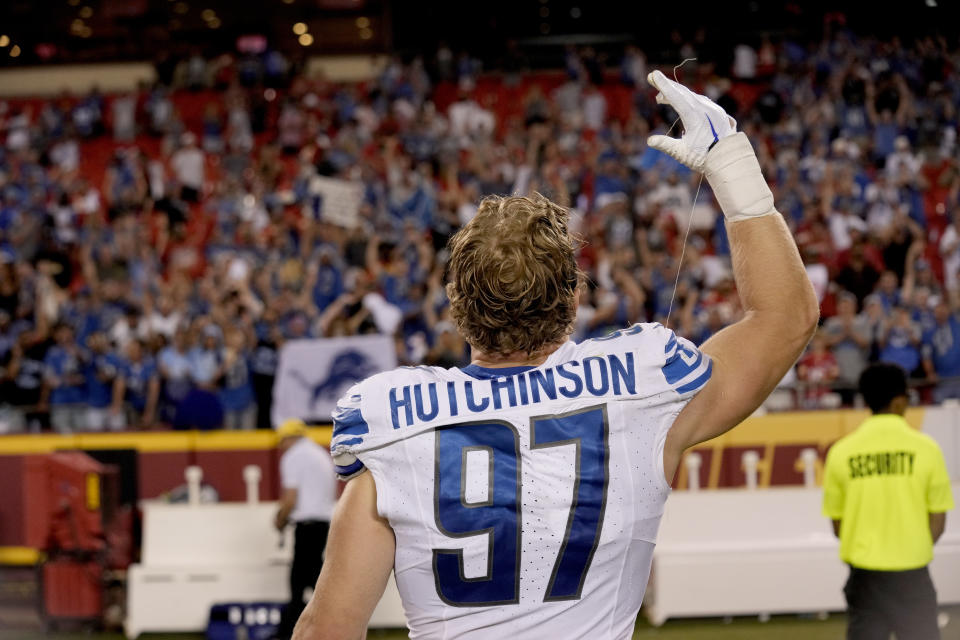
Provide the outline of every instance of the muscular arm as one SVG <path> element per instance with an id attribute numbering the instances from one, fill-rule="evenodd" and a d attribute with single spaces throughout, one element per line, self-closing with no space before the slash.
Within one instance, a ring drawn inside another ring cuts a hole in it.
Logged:
<path id="1" fill-rule="evenodd" d="M 144 427 L 152 427 L 152 424 L 156 417 L 156 408 L 159 400 L 160 384 L 159 376 L 153 376 L 148 383 L 147 390 L 147 399 L 142 417 Z"/>
<path id="2" fill-rule="evenodd" d="M 122 409 L 126 390 L 126 382 L 124 378 L 118 375 L 114 380 L 112 387 L 111 410 L 118 412 Z"/>
<path id="3" fill-rule="evenodd" d="M 801 354 L 818 324 L 818 303 L 791 235 L 782 217 L 776 214 L 757 218 L 728 223 L 734 273 L 745 314 L 743 319 L 719 332 L 700 348 L 713 359 L 713 374 L 707 385 L 682 411 L 668 434 L 664 452 L 664 471 L 668 478 L 672 476 L 685 449 L 726 432 L 752 413 L 765 399 Z"/>
<path id="4" fill-rule="evenodd" d="M 700 348 L 712 358 L 713 369 L 710 381 L 682 410 L 668 434 L 664 450 L 664 471 L 668 480 L 672 478 L 684 449 L 722 434 L 751 414 L 777 385 L 805 347 L 818 323 L 818 302 L 786 223 L 774 208 L 774 198 L 761 172 L 761 167 L 752 146 L 743 133 L 736 133 L 736 122 L 716 103 L 665 77 L 661 71 L 653 71 L 647 78 L 658 90 L 657 102 L 670 104 L 682 118 L 684 133 L 680 139 L 653 134 L 647 144 L 668 154 L 694 170 L 703 172 L 727 221 L 734 275 L 745 316 L 740 321 L 716 334 Z"/>
<path id="5" fill-rule="evenodd" d="M 392 528 L 377 513 L 375 484 L 371 472 L 366 472 L 350 481 L 337 505 L 328 540 L 324 565 L 312 598 L 300 618 L 294 631 L 293 640 L 355 640 L 364 638 L 367 623 L 384 591 L 394 560 L 395 540 Z"/>
<path id="6" fill-rule="evenodd" d="M 933 542 L 936 543 L 942 535 L 945 529 L 946 517 L 946 512 L 941 512 L 939 513 L 929 513 L 929 525 Z"/>

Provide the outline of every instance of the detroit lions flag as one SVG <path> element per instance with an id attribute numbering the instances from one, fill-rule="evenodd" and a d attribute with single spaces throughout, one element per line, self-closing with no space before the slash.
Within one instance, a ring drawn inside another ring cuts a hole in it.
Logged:
<path id="1" fill-rule="evenodd" d="M 337 401 L 350 386 L 376 373 L 396 368 L 397 364 L 394 342 L 390 336 L 373 335 L 338 338 L 289 341 L 283 346 L 273 390 L 272 420 L 274 427 L 287 418 L 300 418 L 309 423 L 329 423 Z"/>

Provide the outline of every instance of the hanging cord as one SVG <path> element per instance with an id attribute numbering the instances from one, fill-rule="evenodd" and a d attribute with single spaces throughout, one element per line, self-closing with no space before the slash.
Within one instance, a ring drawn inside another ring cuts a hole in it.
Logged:
<path id="1" fill-rule="evenodd" d="M 685 232 L 681 249 L 681 255 L 678 262 L 674 287 L 671 297 L 665 324 L 668 329 L 670 328 L 670 321 L 679 283 L 685 251 L 690 231 L 692 227 L 692 220 L 701 188 L 703 179 L 703 175 L 701 173 L 689 215 L 687 227 Z M 677 70 L 682 67 L 685 63 L 698 60 L 695 57 L 693 58 L 687 58 L 673 68 L 673 73 L 675 81 L 680 82 L 677 78 Z M 679 115 L 665 135 L 669 135 L 680 120 Z"/>

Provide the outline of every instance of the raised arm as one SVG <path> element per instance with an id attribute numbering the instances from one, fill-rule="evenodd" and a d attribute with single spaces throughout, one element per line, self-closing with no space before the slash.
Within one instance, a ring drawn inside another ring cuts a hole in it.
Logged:
<path id="1" fill-rule="evenodd" d="M 159 376 L 155 375 L 150 378 L 147 387 L 147 397 L 143 413 L 141 417 L 143 427 L 150 428 L 154 426 L 153 423 L 156 418 L 156 410 L 159 398 L 160 386 L 160 381 Z"/>
<path id="2" fill-rule="evenodd" d="M 365 257 L 366 267 L 370 274 L 375 277 L 379 277 L 382 272 L 382 266 L 380 262 L 379 253 L 380 244 L 381 240 L 378 234 L 374 234 L 368 241 L 365 252 Z"/>
<path id="3" fill-rule="evenodd" d="M 665 452 L 665 471 L 671 475 L 685 449 L 728 431 L 756 410 L 801 355 L 816 326 L 818 311 L 816 299 L 790 234 L 781 216 L 776 214 L 753 219 L 728 223 L 735 278 L 745 312 L 743 319 L 719 332 L 700 348 L 713 359 L 713 373 L 710 381 L 680 414 L 668 436 Z"/>
<path id="4" fill-rule="evenodd" d="M 710 382 L 682 411 L 668 434 L 664 454 L 664 471 L 669 479 L 673 474 L 685 449 L 724 433 L 745 419 L 762 403 L 801 354 L 817 325 L 819 311 L 816 296 L 807 276 L 794 241 L 781 215 L 775 210 L 772 195 L 762 175 L 752 147 L 744 134 L 735 132 L 735 121 L 714 103 L 655 72 L 649 78 L 660 91 L 657 101 L 670 103 L 681 116 L 685 131 L 682 139 L 653 136 L 649 143 L 705 174 L 726 217 L 735 279 L 745 313 L 743 319 L 716 334 L 700 348 L 713 359 L 713 372 Z"/>

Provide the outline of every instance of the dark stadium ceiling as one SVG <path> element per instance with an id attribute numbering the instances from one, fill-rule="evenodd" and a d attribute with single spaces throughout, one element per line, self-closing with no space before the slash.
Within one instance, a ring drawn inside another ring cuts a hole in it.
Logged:
<path id="1" fill-rule="evenodd" d="M 264 36 L 271 47 L 311 54 L 385 51 L 391 47 L 388 14 L 389 3 L 382 0 L 0 0 L 0 36 L 7 35 L 11 44 L 0 49 L 0 60 L 9 58 L 10 45 L 19 44 L 21 52 L 19 64 L 43 62 L 140 59 L 150 59 L 164 52 L 179 54 L 199 50 L 206 53 L 234 50 L 238 36 L 246 35 Z M 293 25 L 304 22 L 314 41 L 303 47 Z"/>
<path id="2" fill-rule="evenodd" d="M 554 60 L 568 43 L 618 47 L 634 41 L 650 52 L 671 48 L 671 40 L 694 37 L 697 31 L 723 49 L 732 40 L 768 34 L 818 38 L 826 12 L 839 12 L 857 32 L 886 36 L 943 31 L 947 37 L 956 38 L 960 4 L 953 0 L 908 0 L 897 4 L 897 12 L 875 11 L 876 4 L 796 0 L 729 0 L 723 3 L 689 0 L 683 4 L 626 0 L 486 0 L 482 2 L 406 0 L 0 0 L 0 66 L 99 60 L 149 60 L 165 53 L 180 55 L 197 50 L 207 54 L 235 50 L 239 35 L 262 35 L 269 46 L 296 55 L 398 51 L 404 53 L 431 52 L 441 41 L 495 63 L 510 41 L 521 47 L 532 64 Z M 293 31 L 296 24 L 303 23 L 308 37 Z"/>

